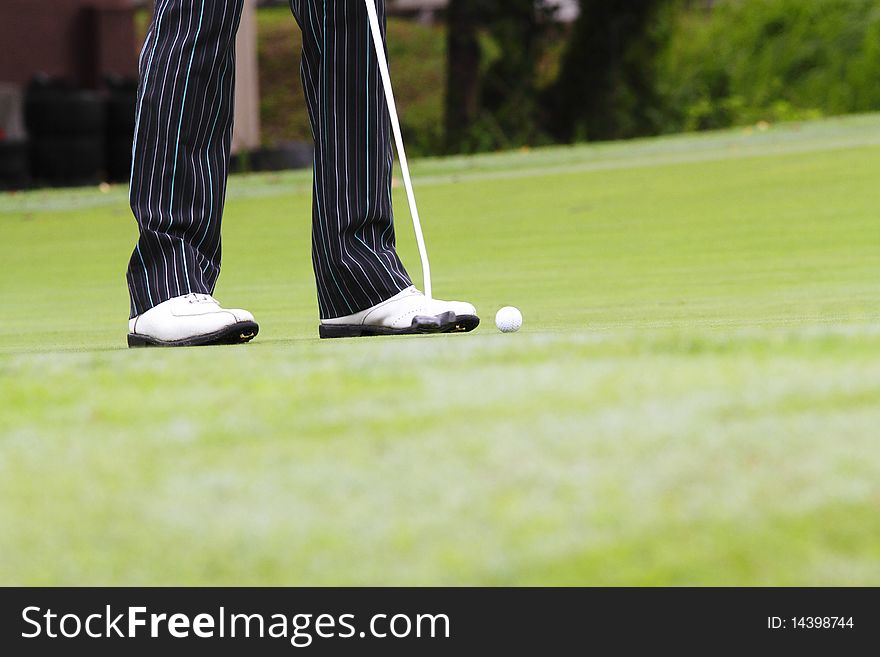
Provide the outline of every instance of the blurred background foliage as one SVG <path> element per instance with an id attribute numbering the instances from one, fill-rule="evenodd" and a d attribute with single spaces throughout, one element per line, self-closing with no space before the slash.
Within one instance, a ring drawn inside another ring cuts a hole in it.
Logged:
<path id="1" fill-rule="evenodd" d="M 664 117 L 656 128 L 665 132 L 716 128 L 762 121 L 783 121 L 876 110 L 880 105 L 880 4 L 875 0 L 753 0 L 718 3 L 711 12 L 682 8 L 670 14 L 671 24 L 657 63 L 656 89 Z"/>
<path id="2" fill-rule="evenodd" d="M 630 0 L 626 2 L 580 0 L 580 16 L 570 25 L 552 20 L 552 10 L 536 9 L 533 0 L 451 0 L 442 20 L 429 24 L 401 18 L 389 19 L 389 45 L 394 81 L 410 150 L 421 155 L 499 150 L 555 143 L 616 139 L 880 110 L 880 0 Z M 311 139 L 298 73 L 299 34 L 286 7 L 277 5 L 259 10 L 261 106 L 264 140 L 267 145 Z"/>

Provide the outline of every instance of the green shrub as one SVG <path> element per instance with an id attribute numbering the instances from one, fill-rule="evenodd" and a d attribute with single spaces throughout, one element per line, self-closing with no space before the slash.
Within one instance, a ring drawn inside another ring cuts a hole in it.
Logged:
<path id="1" fill-rule="evenodd" d="M 794 120 L 880 109 L 880 0 L 726 0 L 711 10 L 684 9 L 677 14 L 669 41 L 658 63 L 657 85 L 665 116 L 662 129 L 667 132 L 706 129 L 766 121 Z"/>

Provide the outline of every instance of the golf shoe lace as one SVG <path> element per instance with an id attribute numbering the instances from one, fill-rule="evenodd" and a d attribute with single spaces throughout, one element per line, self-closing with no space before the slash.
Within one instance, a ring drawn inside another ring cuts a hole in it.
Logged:
<path id="1" fill-rule="evenodd" d="M 190 304 L 203 303 L 208 303 L 219 306 L 219 302 L 210 295 L 197 293 L 192 293 L 185 296 Z"/>

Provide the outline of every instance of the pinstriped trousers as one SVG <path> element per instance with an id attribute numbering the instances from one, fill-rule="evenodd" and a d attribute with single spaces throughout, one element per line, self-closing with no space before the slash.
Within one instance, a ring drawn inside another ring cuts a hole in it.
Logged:
<path id="1" fill-rule="evenodd" d="M 141 232 L 127 271 L 132 318 L 173 297 L 194 293 L 213 294 L 221 267 L 221 224 L 226 188 L 233 119 L 235 40 L 244 0 L 157 0 L 154 16 L 140 59 L 140 81 L 132 169 L 130 203 Z M 340 317 L 374 306 L 411 285 L 411 281 L 397 255 L 391 201 L 392 148 L 388 110 L 382 88 L 364 4 L 361 0 L 291 0 L 291 8 L 303 34 L 301 73 L 315 144 L 312 235 L 312 255 L 321 319 Z M 384 26 L 384 0 L 377 3 Z"/>

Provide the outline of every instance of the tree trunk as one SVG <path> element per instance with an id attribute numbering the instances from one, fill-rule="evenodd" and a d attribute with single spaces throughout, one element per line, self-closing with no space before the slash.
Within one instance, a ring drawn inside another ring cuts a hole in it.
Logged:
<path id="1" fill-rule="evenodd" d="M 450 0 L 447 21 L 448 65 L 445 120 L 446 151 L 454 152 L 460 149 L 479 111 L 480 63 L 481 54 L 478 38 L 478 26 L 479 16 L 473 0 Z"/>

